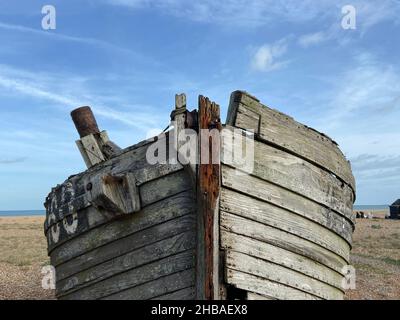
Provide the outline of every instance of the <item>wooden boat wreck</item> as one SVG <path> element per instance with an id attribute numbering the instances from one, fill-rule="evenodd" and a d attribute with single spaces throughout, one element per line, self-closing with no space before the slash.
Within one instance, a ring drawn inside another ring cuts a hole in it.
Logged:
<path id="1" fill-rule="evenodd" d="M 325 135 L 297 122 L 289 116 L 267 107 L 246 92 L 238 91 L 232 93 L 226 124 L 221 124 L 218 105 L 200 96 L 198 110 L 190 112 L 186 109 L 185 95 L 176 96 L 176 107 L 171 116 L 175 123 L 171 131 L 122 150 L 109 140 L 106 132 L 100 132 L 89 108 L 76 109 L 72 115 L 81 138 L 77 143 L 88 167 L 87 171 L 73 176 L 52 190 L 46 200 L 47 218 L 44 226 L 51 263 L 56 269 L 56 294 L 58 299 L 161 299 L 166 300 L 197 299 L 202 300 L 251 299 L 342 299 L 344 295 L 345 268 L 348 264 L 354 226 L 352 208 L 355 197 L 355 184 L 350 165 L 334 141 Z M 184 149 L 178 135 L 185 129 L 198 136 Z M 199 162 L 181 161 L 180 155 L 187 154 L 189 149 L 196 151 L 190 155 Z M 243 163 L 234 159 L 245 155 L 251 160 Z M 161 145 L 172 145 L 179 151 L 175 153 Z"/>

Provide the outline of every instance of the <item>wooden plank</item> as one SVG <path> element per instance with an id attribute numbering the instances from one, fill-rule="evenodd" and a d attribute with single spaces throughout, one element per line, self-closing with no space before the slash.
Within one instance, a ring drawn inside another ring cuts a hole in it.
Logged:
<path id="1" fill-rule="evenodd" d="M 64 300 L 93 300 L 103 298 L 119 292 L 165 276 L 186 270 L 194 268 L 194 257 L 193 250 L 188 250 L 188 251 L 153 262 L 106 279 L 91 286 L 86 287 L 78 291 L 73 292 L 60 298 Z"/>
<path id="2" fill-rule="evenodd" d="M 342 291 L 342 282 L 343 276 L 337 272 L 309 258 L 276 246 L 272 245 L 268 243 L 237 234 L 232 233 L 221 230 L 221 247 L 225 250 L 232 250 L 265 260 L 291 269 L 331 285 Z"/>
<path id="3" fill-rule="evenodd" d="M 140 187 L 140 198 L 142 202 L 143 208 L 147 205 L 155 202 L 172 196 L 183 191 L 189 190 L 193 189 L 193 187 L 188 173 L 183 170 L 179 171 L 159 178 L 160 179 L 153 180 L 145 184 Z"/>
<path id="4" fill-rule="evenodd" d="M 222 211 L 220 212 L 221 226 L 222 230 L 224 230 L 252 238 L 265 242 L 304 256 L 314 260 L 340 273 L 342 269 L 347 263 L 344 259 L 330 251 L 323 248 L 316 244 L 275 228 L 271 227 L 234 215 Z"/>
<path id="5" fill-rule="evenodd" d="M 259 300 L 263 301 L 272 300 L 277 300 L 275 299 L 274 298 L 263 295 L 261 295 L 256 293 L 250 292 L 248 292 L 247 295 L 247 300 Z"/>
<path id="6" fill-rule="evenodd" d="M 350 246 L 345 240 L 330 230 L 314 222 L 273 205 L 227 189 L 223 189 L 221 193 L 221 198 L 220 205 L 221 209 L 227 212 L 277 228 L 302 238 L 313 242 L 333 252 L 342 257 L 347 261 L 349 260 Z"/>
<path id="7" fill-rule="evenodd" d="M 57 282 L 56 287 L 56 295 L 64 295 L 71 291 L 75 291 L 87 286 L 101 281 L 115 275 L 167 257 L 173 255 L 186 251 L 190 249 L 194 249 L 195 240 L 195 232 L 192 230 L 185 233 L 174 236 L 132 251 L 120 256 L 115 257 L 112 259 L 80 272 L 70 277 Z"/>
<path id="8" fill-rule="evenodd" d="M 347 185 L 325 170 L 303 159 L 259 141 L 254 141 L 254 166 L 252 174 L 262 179 L 274 183 L 299 194 L 334 210 L 351 220 L 352 216 L 353 202 L 353 190 Z M 243 147 L 240 133 L 236 132 L 233 127 L 226 126 L 223 131 L 223 153 L 222 162 L 234 167 L 236 163 L 227 163 L 225 159 L 233 159 L 233 154 L 245 154 Z"/>
<path id="9" fill-rule="evenodd" d="M 106 160 L 104 156 L 94 135 L 92 134 L 91 134 L 81 138 L 80 140 L 76 142 L 79 150 L 81 151 L 85 162 L 88 167 L 89 168 Z"/>
<path id="10" fill-rule="evenodd" d="M 262 278 L 231 269 L 226 269 L 226 279 L 227 283 L 232 285 L 240 289 L 250 291 L 258 294 L 263 295 L 269 296 L 276 299 L 285 300 L 322 300 L 315 296 L 293 288 Z"/>
<path id="11" fill-rule="evenodd" d="M 347 161 L 335 142 L 325 135 L 300 123 L 297 122 L 292 118 L 282 113 L 267 107 L 259 102 L 258 100 L 244 92 L 236 91 L 232 95 L 228 113 L 227 125 L 236 126 L 241 123 L 243 115 L 247 115 L 249 110 L 253 113 L 260 114 L 260 128 L 259 137 L 264 140 L 280 146 L 324 168 L 337 176 L 347 184 L 351 186 L 355 194 L 355 181 L 351 171 L 350 163 Z"/>
<path id="12" fill-rule="evenodd" d="M 126 214 L 103 209 L 100 207 L 95 210 L 90 210 L 91 214 L 89 221 L 89 217 L 84 217 L 85 213 L 77 212 L 78 222 L 74 232 L 67 232 L 64 230 L 67 222 L 69 225 L 71 219 L 69 215 L 56 224 L 53 224 L 46 234 L 49 244 L 48 249 L 50 253 L 56 248 L 67 241 L 72 239 L 77 236 L 90 229 L 114 220 L 119 217 L 122 217 Z M 183 192 L 192 189 L 190 178 L 188 173 L 183 170 L 181 170 L 156 180 L 153 180 L 141 186 L 140 194 L 145 193 L 146 195 L 141 197 L 141 204 L 144 208 L 156 202 Z M 57 229 L 60 234 L 54 242 L 53 229 Z M 94 219 L 95 221 L 91 223 Z"/>
<path id="13" fill-rule="evenodd" d="M 55 249 L 51 254 L 51 265 L 56 266 L 78 256 L 103 245 L 134 233 L 148 228 L 155 225 L 160 224 L 178 217 L 195 212 L 195 207 L 194 198 L 192 192 L 185 192 L 177 195 L 154 204 L 145 208 L 137 214 L 132 216 L 128 216 L 105 225 L 98 227 L 71 240 Z"/>
<path id="14" fill-rule="evenodd" d="M 198 255 L 197 264 L 197 286 L 198 290 L 197 295 L 197 299 L 213 300 L 218 297 L 219 292 L 218 283 L 219 285 L 218 261 L 219 257 L 218 220 L 219 196 L 220 188 L 220 136 L 219 132 L 221 129 L 219 106 L 212 102 L 207 97 L 199 96 L 199 127 L 200 131 L 199 138 L 200 162 L 198 172 L 198 186 L 199 228 L 198 233 L 199 237 L 197 251 Z"/>
<path id="15" fill-rule="evenodd" d="M 143 300 L 156 299 L 161 296 L 165 300 L 170 300 L 177 295 L 177 291 L 185 290 L 187 295 L 179 299 L 182 300 L 189 300 L 194 298 L 194 290 L 193 288 L 195 280 L 195 270 L 193 268 L 157 279 L 146 283 L 103 298 L 103 300 Z M 187 291 L 191 290 L 191 292 Z"/>
<path id="16" fill-rule="evenodd" d="M 193 287 L 189 287 L 174 292 L 169 294 L 164 295 L 151 299 L 152 300 L 170 300 L 174 301 L 187 300 L 194 300 L 195 296 L 195 288 Z"/>
<path id="17" fill-rule="evenodd" d="M 90 200 L 90 190 L 93 182 L 104 176 L 111 174 L 114 175 L 132 173 L 136 181 L 136 185 L 140 186 L 145 183 L 183 169 L 182 164 L 169 164 L 171 165 L 160 164 L 150 165 L 146 158 L 146 153 L 149 146 L 155 140 L 151 139 L 139 144 L 123 150 L 119 157 L 113 158 L 78 175 L 72 176 L 62 184 L 53 189 L 46 199 L 45 205 L 47 213 L 47 218 L 45 224 L 45 232 L 54 224 L 59 222 L 69 215 L 86 208 L 91 205 Z"/>
<path id="18" fill-rule="evenodd" d="M 230 269 L 235 270 L 273 281 L 308 293 L 323 299 L 335 299 L 333 300 L 343 299 L 343 292 L 329 285 L 307 276 L 291 269 L 280 266 L 276 264 L 241 253 L 232 250 L 228 250 L 225 255 L 226 259 L 226 267 Z"/>
<path id="19" fill-rule="evenodd" d="M 57 266 L 57 282 L 84 270 L 132 251 L 175 236 L 190 230 L 194 230 L 196 223 L 195 214 L 187 214 L 187 215 L 156 225 L 144 230 L 137 232 L 104 245 L 81 255 L 67 262 Z"/>
<path id="20" fill-rule="evenodd" d="M 334 231 L 346 239 L 349 244 L 351 244 L 353 226 L 348 219 L 339 215 L 327 207 L 320 205 L 298 194 L 292 192 L 286 189 L 256 177 L 248 175 L 237 175 L 235 169 L 226 166 L 222 166 L 222 185 L 227 188 L 232 189 L 280 207 L 316 222 Z"/>

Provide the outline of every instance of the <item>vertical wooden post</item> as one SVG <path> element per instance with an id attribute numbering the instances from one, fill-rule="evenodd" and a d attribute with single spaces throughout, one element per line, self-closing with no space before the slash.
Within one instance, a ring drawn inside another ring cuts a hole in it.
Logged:
<path id="1" fill-rule="evenodd" d="M 199 145 L 200 161 L 198 173 L 198 205 L 199 209 L 198 232 L 197 283 L 198 290 L 197 291 L 198 299 L 212 300 L 218 299 L 219 267 L 219 206 L 220 184 L 220 133 L 221 129 L 220 116 L 220 110 L 218 105 L 211 102 L 207 97 L 199 96 Z"/>

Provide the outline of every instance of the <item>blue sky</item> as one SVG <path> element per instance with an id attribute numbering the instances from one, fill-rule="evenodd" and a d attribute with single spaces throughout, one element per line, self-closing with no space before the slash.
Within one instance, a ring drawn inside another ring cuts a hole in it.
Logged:
<path id="1" fill-rule="evenodd" d="M 165 0 L 66 0 L 62 1 L 8 0 L 0 3 L 0 210 L 41 209 L 45 197 L 53 186 L 85 168 L 74 142 L 78 137 L 69 116 L 70 110 L 82 105 L 92 105 L 101 128 L 107 130 L 112 140 L 125 147 L 142 140 L 150 130 L 166 128 L 174 102 L 175 93 L 187 92 L 190 107 L 197 107 L 197 94 L 204 94 L 220 104 L 225 118 L 230 93 L 237 89 L 247 90 L 268 105 L 292 116 L 304 123 L 326 133 L 336 140 L 352 164 L 357 183 L 357 204 L 387 204 L 400 197 L 400 43 L 400 0 L 369 1 L 253 0 L 201 1 Z M 41 26 L 42 5 L 54 5 L 57 13 L 57 29 L 44 31 Z M 357 9 L 356 30 L 341 29 L 342 5 L 351 4 Z"/>

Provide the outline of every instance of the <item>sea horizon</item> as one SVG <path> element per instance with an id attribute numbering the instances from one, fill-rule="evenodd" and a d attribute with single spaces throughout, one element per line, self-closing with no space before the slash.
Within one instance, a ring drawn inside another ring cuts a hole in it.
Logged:
<path id="1" fill-rule="evenodd" d="M 0 216 L 43 216 L 47 213 L 46 212 L 45 210 L 0 210 Z"/>
<path id="2" fill-rule="evenodd" d="M 47 212 L 44 210 L 0 210 L 0 216 L 44 216 Z M 354 210 L 380 210 L 389 209 L 389 205 L 354 205 Z"/>
<path id="3" fill-rule="evenodd" d="M 353 209 L 356 210 L 382 210 L 389 209 L 389 206 L 391 205 L 354 205 Z"/>

